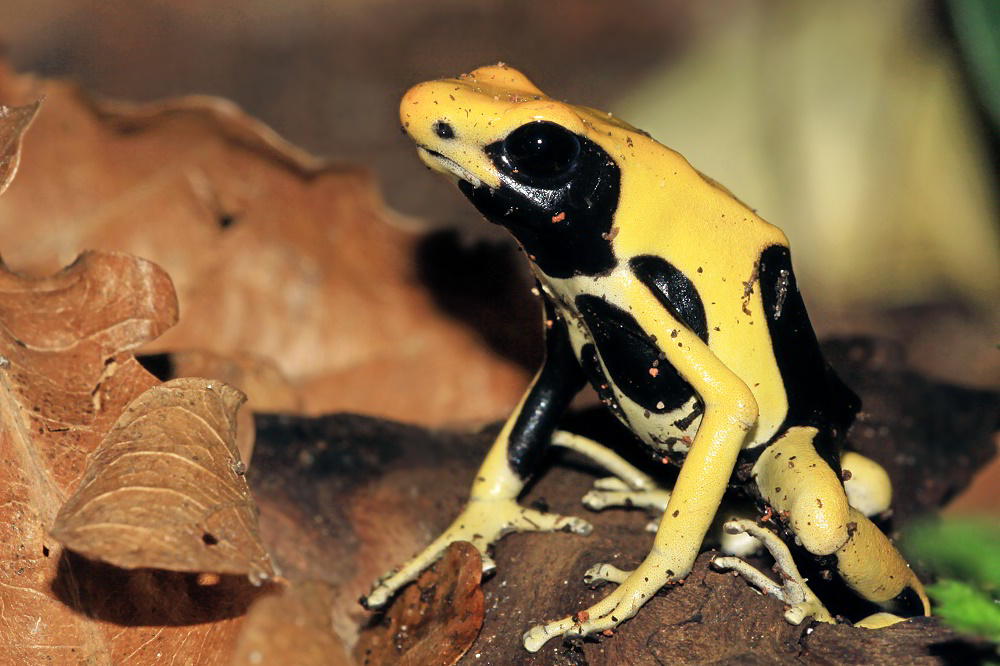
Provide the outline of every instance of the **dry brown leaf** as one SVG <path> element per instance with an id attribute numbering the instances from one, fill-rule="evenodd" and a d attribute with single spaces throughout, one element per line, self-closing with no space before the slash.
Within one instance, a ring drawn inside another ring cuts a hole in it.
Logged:
<path id="1" fill-rule="evenodd" d="M 241 390 L 247 397 L 247 404 L 237 414 L 237 428 L 236 443 L 241 459 L 246 466 L 250 466 L 255 433 L 253 412 L 301 412 L 303 401 L 298 391 L 282 373 L 273 362 L 247 353 L 239 353 L 227 356 L 200 350 L 192 350 L 165 354 L 157 354 L 140 357 L 140 363 L 163 381 L 183 377 L 212 377 Z"/>
<path id="2" fill-rule="evenodd" d="M 78 484 L 88 458 L 130 401 L 158 382 L 127 352 L 162 332 L 177 320 L 177 304 L 168 275 L 150 262 L 119 254 L 87 253 L 59 274 L 42 278 L 26 278 L 0 267 L 0 574 L 0 665 L 151 663 L 156 655 L 170 655 L 176 663 L 213 665 L 227 663 L 242 612 L 255 592 L 245 580 L 222 580 L 218 586 L 203 589 L 193 585 L 182 575 L 165 572 L 130 572 L 83 559 L 65 550 L 48 535 L 60 507 Z"/>
<path id="3" fill-rule="evenodd" d="M 246 398 L 240 391 L 216 380 L 183 377 L 149 389 L 128 406 L 91 458 L 81 484 L 58 513 L 51 534 L 65 546 L 83 555 L 125 568 L 156 568 L 174 571 L 246 574 L 253 583 L 272 578 L 275 572 L 259 536 L 255 508 L 236 446 L 236 413 Z"/>
<path id="4" fill-rule="evenodd" d="M 387 222 L 395 216 L 384 207 L 367 172 L 319 163 L 292 149 L 225 101 L 198 97 L 139 107 L 94 103 L 72 86 L 16 74 L 0 63 L 0 103 L 11 104 L 43 94 L 49 99 L 23 149 L 24 163 L 19 178 L 0 201 L 0 234 L 10 245 L 8 260 L 25 269 L 46 270 L 75 255 L 81 247 L 123 250 L 152 259 L 167 269 L 174 281 L 184 316 L 180 324 L 152 346 L 157 350 L 204 349 L 223 354 L 246 351 L 271 360 L 304 390 L 307 411 L 356 410 L 427 424 L 501 417 L 514 405 L 528 379 L 524 369 L 492 353 L 478 336 L 456 321 L 443 317 L 417 276 L 413 252 L 420 239 Z M 27 215 L 38 223 L 24 225 Z"/>
<path id="5" fill-rule="evenodd" d="M 394 665 L 399 666 L 450 666 L 462 657 L 478 636 L 483 624 L 484 612 L 484 598 L 481 586 L 482 562 L 479 553 L 471 543 L 457 542 L 449 546 L 441 560 L 422 574 L 416 583 L 407 587 L 389 609 L 383 624 L 362 634 L 354 650 L 354 656 L 364 666 Z"/>
<path id="6" fill-rule="evenodd" d="M 40 100 L 32 104 L 13 108 L 0 106 L 0 195 L 4 192 L 15 176 L 20 162 L 20 152 L 23 135 L 31 124 L 41 104 Z"/>
<path id="7" fill-rule="evenodd" d="M 341 641 L 332 630 L 330 608 L 336 596 L 335 587 L 320 581 L 308 581 L 285 590 L 283 594 L 260 598 L 251 607 L 233 657 L 232 666 L 348 666 L 354 663 L 348 656 Z"/>

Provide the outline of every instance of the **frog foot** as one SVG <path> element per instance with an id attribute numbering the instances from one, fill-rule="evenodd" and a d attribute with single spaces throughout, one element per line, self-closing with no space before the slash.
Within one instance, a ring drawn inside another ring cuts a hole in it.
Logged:
<path id="1" fill-rule="evenodd" d="M 596 480 L 594 486 L 583 498 L 582 502 L 587 508 L 597 511 L 612 507 L 632 507 L 652 509 L 662 514 L 665 509 L 671 495 L 671 491 L 658 487 L 650 489 L 636 489 L 618 477 L 608 477 Z"/>
<path id="2" fill-rule="evenodd" d="M 663 513 L 670 496 L 670 491 L 663 488 L 651 477 L 626 461 L 610 449 L 588 438 L 565 431 L 557 431 L 552 438 L 552 444 L 575 451 L 588 458 L 615 476 L 596 480 L 594 488 L 585 495 L 582 501 L 585 506 L 596 511 L 611 507 L 635 507 L 653 509 Z"/>
<path id="3" fill-rule="evenodd" d="M 713 559 L 712 566 L 717 569 L 734 571 L 764 593 L 769 594 L 788 605 L 783 617 L 791 624 L 798 625 L 807 618 L 812 618 L 817 621 L 833 623 L 833 618 L 822 603 L 809 587 L 795 564 L 790 550 L 776 534 L 760 526 L 755 521 L 744 519 L 729 520 L 724 527 L 726 532 L 732 534 L 747 534 L 757 538 L 767 549 L 776 561 L 782 580 L 782 584 L 777 584 L 760 571 L 737 557 L 717 557 Z"/>
<path id="4" fill-rule="evenodd" d="M 522 639 L 524 647 L 530 652 L 535 653 L 550 639 L 557 636 L 585 636 L 595 633 L 610 635 L 612 629 L 631 617 L 664 585 L 672 578 L 679 578 L 663 568 L 657 558 L 651 555 L 634 571 L 624 571 L 609 564 L 598 564 L 587 571 L 583 579 L 588 583 L 606 581 L 619 584 L 617 588 L 601 601 L 586 610 L 560 620 L 535 626 L 524 633 Z"/>
<path id="5" fill-rule="evenodd" d="M 367 609 L 379 608 L 386 605 L 399 589 L 414 579 L 425 569 L 439 559 L 450 544 L 457 541 L 468 541 L 478 550 L 482 558 L 484 574 L 495 570 L 496 564 L 488 554 L 488 548 L 506 534 L 517 532 L 550 531 L 563 531 L 584 535 L 589 534 L 593 528 L 590 523 L 580 518 L 560 515 L 523 507 L 512 500 L 470 500 L 467 506 L 447 530 L 421 552 L 401 567 L 378 580 L 369 595 L 361 598 L 360 603 Z"/>

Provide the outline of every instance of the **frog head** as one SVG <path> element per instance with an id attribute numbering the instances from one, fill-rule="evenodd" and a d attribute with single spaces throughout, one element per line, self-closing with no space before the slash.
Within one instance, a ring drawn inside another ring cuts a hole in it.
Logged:
<path id="1" fill-rule="evenodd" d="M 419 84 L 404 95 L 400 110 L 402 127 L 417 145 L 420 158 L 432 169 L 454 180 L 460 189 L 487 219 L 508 229 L 520 243 L 534 264 L 550 277 L 605 274 L 617 265 L 611 234 L 621 195 L 621 165 L 611 154 L 616 144 L 632 146 L 632 136 L 641 136 L 637 130 L 605 114 L 554 100 L 540 91 L 523 74 L 503 65 L 482 68 L 464 76 Z"/>

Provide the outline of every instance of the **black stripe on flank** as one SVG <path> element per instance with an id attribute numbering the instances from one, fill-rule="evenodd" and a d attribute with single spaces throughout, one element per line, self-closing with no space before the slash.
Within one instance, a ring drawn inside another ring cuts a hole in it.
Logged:
<path id="1" fill-rule="evenodd" d="M 621 392 L 644 409 L 654 413 L 666 413 L 684 405 L 695 393 L 693 389 L 666 360 L 653 338 L 645 332 L 630 314 L 600 298 L 588 295 L 581 295 L 576 298 L 575 303 L 586 323 L 601 359 L 611 379 Z"/>
<path id="2" fill-rule="evenodd" d="M 759 277 L 762 300 L 774 355 L 787 395 L 788 409 L 783 428 L 799 425 L 817 427 L 821 434 L 814 442 L 817 452 L 839 473 L 839 449 L 843 436 L 860 409 L 860 399 L 839 378 L 823 357 L 792 271 L 789 248 L 776 244 L 764 250 L 760 257 Z"/>
<path id="3" fill-rule="evenodd" d="M 610 381 L 606 376 L 598 358 L 597 351 L 594 344 L 588 343 L 581 348 L 580 361 L 584 374 L 594 388 L 603 404 L 623 423 L 628 424 L 628 419 L 615 394 Z"/>
<path id="4" fill-rule="evenodd" d="M 706 344 L 709 337 L 704 305 L 694 285 L 689 278 L 667 261 L 659 257 L 651 255 L 641 255 L 630 260 L 630 267 L 641 282 L 647 286 L 658 300 L 672 316 L 696 334 Z"/>
<path id="5" fill-rule="evenodd" d="M 559 420 L 573 398 L 585 384 L 585 377 L 573 351 L 565 321 L 557 316 L 557 311 L 548 298 L 544 298 L 544 311 L 547 324 L 545 336 L 545 358 L 539 375 L 527 396 L 510 432 L 507 449 L 509 466 L 522 479 L 527 479 L 535 469 L 539 459 L 548 445 Z"/>

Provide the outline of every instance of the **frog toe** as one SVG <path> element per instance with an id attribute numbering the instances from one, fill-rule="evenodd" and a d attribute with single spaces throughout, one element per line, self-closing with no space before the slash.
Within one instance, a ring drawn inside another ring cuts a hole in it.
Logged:
<path id="1" fill-rule="evenodd" d="M 595 490 L 620 491 L 633 490 L 626 482 L 619 478 L 614 476 L 597 479 L 593 485 Z"/>
<path id="2" fill-rule="evenodd" d="M 662 512 L 665 508 L 670 497 L 670 491 L 659 489 L 635 490 L 619 479 L 613 477 L 609 479 L 601 479 L 594 483 L 594 488 L 583 497 L 582 503 L 588 508 L 597 511 L 610 507 L 641 508 L 653 509 Z"/>
<path id="3" fill-rule="evenodd" d="M 541 511 L 534 509 L 522 507 L 518 515 L 511 522 L 509 531 L 559 531 L 582 535 L 589 535 L 593 529 L 592 523 L 582 518 Z"/>
<path id="4" fill-rule="evenodd" d="M 880 629 L 895 625 L 908 619 L 888 612 L 878 612 L 864 618 L 859 621 L 854 623 L 855 627 L 870 629 Z"/>
<path id="5" fill-rule="evenodd" d="M 378 609 L 384 607 L 393 596 L 398 589 L 398 586 L 387 585 L 380 580 L 375 585 L 369 594 L 360 598 L 359 601 L 363 608 L 370 610 Z M 391 578 L 391 574 L 385 577 L 386 579 Z"/>
<path id="6" fill-rule="evenodd" d="M 585 636 L 602 632 L 610 635 L 610 630 L 634 616 L 639 610 L 674 574 L 668 570 L 665 574 L 660 557 L 650 555 L 634 572 L 623 571 L 609 564 L 599 564 L 589 570 L 585 576 L 590 582 L 603 581 L 618 583 L 618 587 L 603 599 L 589 608 L 574 615 L 549 623 L 535 626 L 523 635 L 523 646 L 531 652 L 535 652 L 550 639 L 556 636 L 569 635 Z"/>
<path id="7" fill-rule="evenodd" d="M 611 564 L 604 563 L 600 563 L 587 570 L 583 577 L 583 582 L 588 585 L 605 582 L 620 584 L 624 582 L 631 572 L 619 569 Z"/>
<path id="8" fill-rule="evenodd" d="M 809 618 L 824 622 L 833 622 L 833 618 L 822 603 L 809 587 L 805 578 L 801 576 L 788 548 L 777 535 L 750 520 L 740 519 L 728 521 L 723 528 L 730 534 L 746 533 L 759 540 L 774 558 L 781 574 L 782 583 L 778 584 L 754 567 L 737 557 L 715 557 L 711 565 L 718 570 L 731 570 L 744 578 L 759 590 L 784 602 L 788 607 L 785 612 L 784 617 L 790 624 L 797 625 Z"/>
<path id="9" fill-rule="evenodd" d="M 522 636 L 522 644 L 528 652 L 534 653 L 541 649 L 548 640 L 557 636 L 562 636 L 572 629 L 576 621 L 571 617 L 560 621 L 556 623 L 550 623 L 543 625 L 537 625 L 525 632 Z"/>

